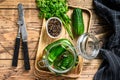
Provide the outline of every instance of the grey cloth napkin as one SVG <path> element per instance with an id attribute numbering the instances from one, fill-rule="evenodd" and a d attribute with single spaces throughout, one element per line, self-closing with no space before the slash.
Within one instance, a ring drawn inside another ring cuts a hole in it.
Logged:
<path id="1" fill-rule="evenodd" d="M 100 51 L 101 56 L 102 54 L 103 62 L 97 72 L 94 77 L 94 80 L 120 80 L 120 0 L 94 0 L 95 8 L 96 11 L 98 15 L 105 19 L 108 22 L 109 26 L 113 32 L 109 39 L 108 38 L 108 42 L 105 45 Z"/>

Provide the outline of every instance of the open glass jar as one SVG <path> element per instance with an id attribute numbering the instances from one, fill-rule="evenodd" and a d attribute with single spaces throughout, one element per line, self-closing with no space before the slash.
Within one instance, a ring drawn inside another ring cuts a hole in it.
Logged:
<path id="1" fill-rule="evenodd" d="M 48 45 L 45 49 L 45 54 L 42 60 L 38 62 L 39 67 L 44 67 L 42 68 L 46 67 L 52 72 L 58 73 L 62 74 L 60 73 L 65 73 L 71 70 L 75 65 L 77 56 L 76 54 L 77 54 L 75 49 L 69 40 L 65 39 L 61 39 Z M 41 65 L 42 64 L 44 65 Z"/>
<path id="2" fill-rule="evenodd" d="M 40 67 L 47 67 L 51 72 L 58 73 L 66 73 L 72 69 L 75 65 L 77 62 L 78 55 L 79 56 L 81 55 L 83 58 L 88 59 L 92 59 L 96 57 L 98 55 L 100 47 L 99 44 L 99 42 L 96 37 L 88 33 L 85 33 L 79 37 L 77 41 L 77 45 L 76 47 L 72 45 L 72 43 L 67 39 L 60 39 L 48 45 L 45 49 L 45 55 L 44 55 L 42 60 L 40 61 L 38 61 L 39 68 Z M 44 65 L 41 65 L 42 64 Z"/>

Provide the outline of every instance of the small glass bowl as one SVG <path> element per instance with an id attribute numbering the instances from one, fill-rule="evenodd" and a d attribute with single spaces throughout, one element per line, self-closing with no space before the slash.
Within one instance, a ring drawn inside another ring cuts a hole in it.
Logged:
<path id="1" fill-rule="evenodd" d="M 48 37 L 54 38 L 58 38 L 60 35 L 62 31 L 62 21 L 57 17 L 52 17 L 48 19 L 46 23 L 46 28 L 47 34 L 50 36 Z M 48 25 L 51 20 L 55 20 L 54 19 L 58 20 L 60 22 L 61 28 L 61 29 L 57 36 L 54 36 L 49 33 L 48 29 Z"/>
<path id="2" fill-rule="evenodd" d="M 77 49 L 79 56 L 80 54 L 83 58 L 88 59 L 92 59 L 96 58 L 99 52 L 100 48 L 99 42 L 97 38 L 93 35 L 88 33 L 86 33 L 82 34 L 78 39 L 77 44 L 78 51 Z"/>

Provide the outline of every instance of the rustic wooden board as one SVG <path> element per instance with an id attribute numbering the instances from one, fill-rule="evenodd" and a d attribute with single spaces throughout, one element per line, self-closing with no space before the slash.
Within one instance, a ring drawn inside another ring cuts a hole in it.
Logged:
<path id="1" fill-rule="evenodd" d="M 2 0 L 5 2 L 1 2 L 1 0 L 0 1 L 0 80 L 35 80 L 34 73 L 34 68 L 35 62 L 34 64 L 36 54 L 39 37 L 39 36 L 41 32 L 42 24 L 42 19 L 41 21 L 38 17 L 38 12 L 36 7 L 35 0 Z M 32 68 L 30 72 L 26 72 L 24 71 L 21 48 L 20 51 L 19 60 L 19 64 L 17 68 L 15 69 L 11 69 L 11 64 L 13 52 L 14 44 L 18 27 L 16 24 L 18 16 L 17 9 L 17 4 L 20 3 L 20 2 L 24 4 L 25 8 L 25 17 L 27 25 L 28 37 L 28 43 L 30 58 L 30 63 Z M 100 18 L 95 14 L 93 4 L 93 0 L 68 0 L 69 5 L 78 6 L 82 6 L 91 10 L 92 12 L 92 23 L 89 32 L 90 32 L 96 35 L 102 34 L 106 32 L 106 30 L 109 30 L 108 26 L 105 21 Z M 75 80 L 93 80 L 93 77 L 96 72 L 98 68 L 101 63 L 101 59 L 95 59 L 91 61 L 85 60 L 84 63 L 82 72 L 79 78 Z M 102 41 L 105 40 L 105 36 L 101 36 L 101 38 L 100 38 Z M 61 77 L 60 77 L 56 79 L 55 78 L 51 80 L 60 80 L 63 78 Z M 11 74 L 14 70 L 16 72 L 12 74 Z M 42 79 L 35 79 L 38 80 L 44 80 Z M 69 79 L 65 78 L 68 80 L 71 80 Z M 48 80 L 48 76 L 47 79 Z"/>
<path id="2" fill-rule="evenodd" d="M 46 21 L 44 18 L 41 32 L 39 43 L 38 45 L 38 49 L 36 57 L 35 65 L 36 73 L 39 73 L 36 75 L 42 74 L 40 73 L 44 73 L 47 75 L 45 76 L 52 74 L 51 72 L 42 70 L 39 68 L 38 69 L 38 65 L 37 65 L 40 60 L 41 60 L 43 55 L 44 49 L 47 45 L 55 41 L 60 39 L 65 38 L 71 41 L 75 47 L 77 46 L 76 42 L 77 44 L 77 38 L 76 38 L 72 40 L 69 36 L 67 32 L 64 28 L 63 26 L 61 34 L 59 38 L 55 39 L 49 37 L 46 31 L 46 27 L 45 29 L 46 25 Z M 75 78 L 80 76 L 80 73 L 82 69 L 83 65 L 83 59 L 80 55 L 79 58 L 79 63 L 74 70 L 71 71 L 66 74 L 61 75 L 67 77 Z M 91 19 L 91 15 L 92 17 L 91 12 L 87 9 L 85 9 L 81 7 L 79 7 L 80 8 L 83 10 L 83 15 L 84 29 L 84 33 L 88 32 L 90 25 Z M 72 13 L 74 8 L 78 8 L 78 7 L 74 6 L 69 6 L 69 10 L 67 14 L 68 14 L 71 19 L 71 17 Z"/>

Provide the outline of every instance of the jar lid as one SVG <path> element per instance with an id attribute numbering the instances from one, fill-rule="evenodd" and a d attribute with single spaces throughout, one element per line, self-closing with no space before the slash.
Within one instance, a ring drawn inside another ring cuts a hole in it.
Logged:
<path id="1" fill-rule="evenodd" d="M 99 51 L 100 48 L 98 39 L 93 35 L 88 33 L 85 33 L 83 34 L 79 37 L 77 42 L 78 54 L 85 58 L 86 59 L 92 59 L 96 57 L 98 55 Z"/>

